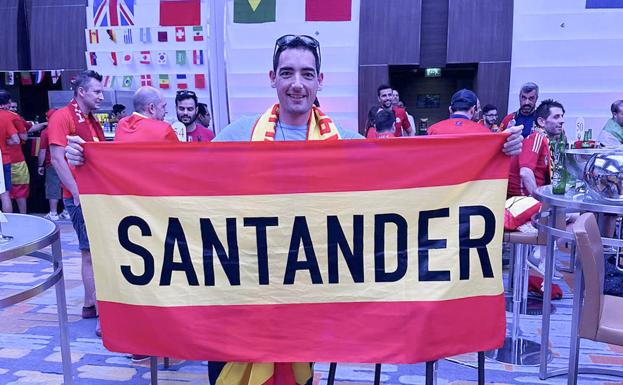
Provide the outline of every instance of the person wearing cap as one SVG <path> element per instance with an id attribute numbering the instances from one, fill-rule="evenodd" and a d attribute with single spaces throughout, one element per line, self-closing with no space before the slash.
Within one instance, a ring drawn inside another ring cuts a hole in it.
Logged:
<path id="1" fill-rule="evenodd" d="M 452 134 L 462 134 L 491 133 L 487 128 L 472 120 L 480 108 L 480 103 L 476 95 L 473 91 L 465 89 L 461 89 L 454 94 L 451 99 L 451 104 L 449 108 L 450 114 L 450 118 L 439 122 L 428 128 L 428 135 Z M 521 134 L 522 126 L 514 126 L 508 128 L 509 136 L 503 146 L 502 150 L 505 154 L 510 156 L 517 155 L 521 152 L 523 138 Z"/>

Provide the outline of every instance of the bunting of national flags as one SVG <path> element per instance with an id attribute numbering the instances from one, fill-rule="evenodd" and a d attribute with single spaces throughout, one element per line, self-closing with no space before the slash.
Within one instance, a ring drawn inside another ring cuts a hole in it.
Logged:
<path id="1" fill-rule="evenodd" d="M 115 29 L 111 28 L 101 29 L 95 28 L 87 29 L 88 43 L 91 45 L 97 45 L 108 42 L 108 43 L 121 44 L 131 45 L 136 43 L 135 38 L 138 35 L 140 43 L 147 44 L 152 44 L 152 29 L 148 27 L 142 28 L 127 28 Z M 161 28 L 156 31 L 156 40 L 161 43 L 165 42 L 169 42 L 169 35 L 172 35 L 171 41 L 178 43 L 183 43 L 191 40 L 197 42 L 204 41 L 204 31 L 203 26 L 194 26 L 190 27 L 182 26 L 177 26 L 173 28 Z M 102 40 L 100 36 L 105 36 L 107 40 Z M 122 35 L 123 39 L 118 38 L 118 33 Z"/>
<path id="2" fill-rule="evenodd" d="M 34 70 L 32 71 L 5 71 L 2 77 L 5 86 L 12 86 L 17 84 L 16 74 L 19 74 L 19 84 L 24 85 L 30 85 L 39 84 L 43 83 L 49 74 L 51 80 L 53 84 L 56 84 L 60 78 L 63 70 Z"/>

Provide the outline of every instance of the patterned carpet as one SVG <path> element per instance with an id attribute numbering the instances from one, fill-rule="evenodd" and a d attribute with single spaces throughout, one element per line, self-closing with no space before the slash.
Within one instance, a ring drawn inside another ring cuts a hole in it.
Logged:
<path id="1" fill-rule="evenodd" d="M 49 290 L 31 300 L 0 311 L 0 385 L 57 385 L 63 383 L 54 290 Z M 80 257 L 75 234 L 69 222 L 59 222 L 61 226 L 65 277 L 69 315 L 71 348 L 75 383 L 85 385 L 150 384 L 148 362 L 134 364 L 128 356 L 107 351 L 94 333 L 95 320 L 81 320 L 82 290 L 80 275 Z M 558 282 L 564 291 L 564 299 L 555 302 L 551 331 L 552 368 L 564 368 L 567 364 L 572 299 L 570 285 L 572 276 L 565 274 L 564 279 Z M 52 270 L 49 263 L 28 257 L 23 257 L 0 265 L 0 297 L 40 282 Z M 486 366 L 486 381 L 493 384 L 566 384 L 566 375 L 544 381 L 539 380 L 536 367 L 515 367 L 487 359 Z M 159 369 L 159 385 L 191 385 L 208 384 L 206 362 L 173 361 L 170 370 Z M 476 383 L 476 355 L 470 354 L 439 362 L 438 385 L 464 385 Z M 623 348 L 583 341 L 581 353 L 581 364 L 592 364 L 604 367 L 619 368 L 623 365 Z M 412 365 L 383 365 L 382 382 L 386 384 L 424 384 L 424 364 Z M 335 384 L 349 385 L 372 384 L 374 373 L 374 365 L 339 364 Z M 521 325 L 524 337 L 536 341 L 540 339 L 540 316 L 522 316 Z M 578 383 L 584 385 L 623 385 L 623 379 L 603 376 L 581 375 Z M 315 367 L 315 384 L 326 382 L 328 364 L 318 363 Z"/>

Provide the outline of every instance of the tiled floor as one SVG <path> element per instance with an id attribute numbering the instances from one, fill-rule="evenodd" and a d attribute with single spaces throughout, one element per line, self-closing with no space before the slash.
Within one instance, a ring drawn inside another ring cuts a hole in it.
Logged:
<path id="1" fill-rule="evenodd" d="M 62 384 L 60 354 L 54 290 L 50 290 L 28 301 L 0 311 L 0 385 L 53 385 Z M 94 333 L 95 320 L 82 320 L 79 315 L 82 304 L 82 287 L 80 277 L 80 258 L 75 235 L 69 222 L 61 222 L 65 276 L 69 315 L 71 347 L 75 382 L 82 385 L 149 384 L 149 370 L 147 362 L 139 364 L 132 363 L 128 356 L 107 351 Z M 45 273 L 52 271 L 49 263 L 26 257 L 0 264 L 0 297 L 41 281 Z M 572 294 L 569 286 L 571 275 L 558 282 L 563 289 L 565 297 L 555 303 L 555 311 L 552 316 L 551 347 L 554 356 L 551 366 L 559 369 L 567 365 Z M 544 381 L 539 380 L 536 367 L 515 367 L 487 360 L 487 383 L 500 384 L 566 384 L 566 375 Z M 160 385 L 183 385 L 208 384 L 206 362 L 173 361 L 170 370 L 159 370 Z M 438 385 L 463 385 L 476 383 L 475 356 L 470 354 L 439 362 Z M 607 367 L 623 367 L 623 348 L 598 343 L 582 342 L 581 362 Z M 413 365 L 383 365 L 382 382 L 388 384 L 424 384 L 424 364 Z M 372 384 L 374 365 L 339 364 L 335 384 L 351 385 Z M 540 316 L 522 316 L 521 325 L 525 337 L 538 341 L 540 337 Z M 582 375 L 578 383 L 584 385 L 623 385 L 623 378 Z M 325 382 L 329 365 L 319 362 L 315 367 L 315 382 Z"/>

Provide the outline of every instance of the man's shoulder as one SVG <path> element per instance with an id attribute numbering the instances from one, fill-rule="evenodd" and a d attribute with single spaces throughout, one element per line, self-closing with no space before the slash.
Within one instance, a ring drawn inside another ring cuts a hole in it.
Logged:
<path id="1" fill-rule="evenodd" d="M 242 141 L 250 141 L 253 128 L 260 115 L 259 114 L 252 116 L 244 116 L 239 118 L 232 122 L 220 131 L 213 140 L 215 142 Z"/>
<path id="2" fill-rule="evenodd" d="M 49 121 L 49 126 L 53 126 L 56 124 L 65 124 L 69 122 L 72 122 L 71 117 L 71 113 L 68 107 L 65 106 L 65 107 L 58 109 L 55 113 L 50 116 Z"/>

